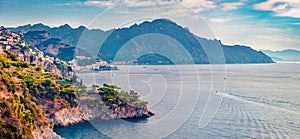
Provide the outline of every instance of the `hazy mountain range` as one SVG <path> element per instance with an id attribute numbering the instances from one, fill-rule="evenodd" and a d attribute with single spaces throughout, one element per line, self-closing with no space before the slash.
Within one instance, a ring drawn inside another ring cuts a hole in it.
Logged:
<path id="1" fill-rule="evenodd" d="M 7 28 L 17 33 L 18 31 L 26 32 L 25 39 L 30 40 L 34 46 L 47 52 L 51 52 L 53 56 L 60 56 L 60 58 L 69 57 L 63 60 L 69 60 L 73 58 L 75 52 L 81 52 L 84 56 L 97 57 L 106 61 L 122 62 L 144 64 L 169 64 L 173 63 L 178 64 L 197 63 L 195 64 L 218 63 L 224 63 L 224 59 L 228 63 L 273 63 L 272 59 L 263 53 L 259 51 L 254 50 L 250 47 L 237 45 L 232 46 L 224 45 L 218 40 L 211 40 L 199 37 L 190 32 L 189 29 L 182 27 L 167 19 L 158 19 L 150 22 L 146 21 L 138 25 L 135 24 L 127 28 L 114 29 L 107 31 L 103 31 L 99 29 L 94 29 L 90 30 L 83 26 L 76 28 L 72 28 L 66 24 L 62 26 L 52 28 L 42 24 L 28 25 L 20 26 L 16 28 Z M 46 31 L 42 33 L 49 33 L 48 38 L 39 37 L 44 35 L 36 35 L 42 32 L 40 31 Z M 51 51 L 54 47 L 55 51 Z"/>
<path id="2" fill-rule="evenodd" d="M 299 50 L 287 49 L 288 50 L 276 51 L 266 50 L 262 50 L 263 52 L 269 56 L 275 61 L 300 61 L 300 52 Z"/>

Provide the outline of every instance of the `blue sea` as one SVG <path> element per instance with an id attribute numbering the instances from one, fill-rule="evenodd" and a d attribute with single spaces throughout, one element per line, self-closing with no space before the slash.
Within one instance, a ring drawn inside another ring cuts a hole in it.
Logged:
<path id="1" fill-rule="evenodd" d="M 206 138 L 218 139 L 223 138 L 288 138 L 300 138 L 300 64 L 294 63 L 279 63 L 277 64 L 240 64 L 218 65 L 169 65 L 160 66 L 148 65 L 144 66 L 136 65 L 118 66 L 119 71 L 110 71 L 82 73 L 78 73 L 79 77 L 88 85 L 95 84 L 112 83 L 117 85 L 124 90 L 134 90 L 141 94 L 141 99 L 145 100 L 149 102 L 148 109 L 156 114 L 149 119 L 139 120 L 124 120 L 98 121 L 93 121 L 77 124 L 62 128 L 55 128 L 55 132 L 67 139 L 82 138 L 131 138 L 189 138 L 193 139 Z"/>

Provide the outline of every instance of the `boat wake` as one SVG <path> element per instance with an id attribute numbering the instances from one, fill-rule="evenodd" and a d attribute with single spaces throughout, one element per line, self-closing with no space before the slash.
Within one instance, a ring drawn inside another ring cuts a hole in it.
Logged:
<path id="1" fill-rule="evenodd" d="M 239 96 L 237 96 L 227 93 L 216 91 L 215 95 L 216 93 L 216 95 L 231 99 L 239 101 L 245 103 L 252 104 L 252 105 L 264 107 L 269 108 L 275 110 L 277 110 L 285 112 L 292 114 L 295 114 L 300 115 L 300 113 L 295 111 L 290 110 L 283 108 L 279 108 L 281 107 L 274 106 L 267 104 L 259 102 L 257 102 L 245 99 Z"/>

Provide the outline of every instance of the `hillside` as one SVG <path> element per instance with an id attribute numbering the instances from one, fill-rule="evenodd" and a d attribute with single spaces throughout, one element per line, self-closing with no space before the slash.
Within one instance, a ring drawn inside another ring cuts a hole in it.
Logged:
<path id="1" fill-rule="evenodd" d="M 17 33 L 6 30 L 4 27 L 0 27 L 0 36 L 2 39 L 0 43 L 0 138 L 61 138 L 53 130 L 54 127 L 64 126 L 94 119 L 105 120 L 124 118 L 148 118 L 154 114 L 147 109 L 147 102 L 139 99 L 139 95 L 135 92 L 131 91 L 130 93 L 121 90 L 117 86 L 104 84 L 103 87 L 97 85 L 93 85 L 93 90 L 88 89 L 80 83 L 76 82 L 76 76 L 71 68 L 64 62 L 49 56 L 29 45 L 30 41 L 22 39 L 22 33 Z M 48 36 L 46 32 L 35 32 L 33 36 L 40 36 L 36 38 L 42 39 Z M 37 40 L 33 39 L 32 43 Z"/>
<path id="2" fill-rule="evenodd" d="M 0 109 L 1 113 L 0 124 L 0 138 L 34 138 L 34 132 L 40 131 L 43 132 L 50 129 L 51 125 L 49 120 L 52 114 L 64 108 L 74 107 L 78 105 L 75 99 L 75 87 L 68 85 L 64 85 L 57 83 L 68 81 L 58 75 L 48 72 L 43 72 L 42 68 L 25 62 L 17 58 L 18 57 L 14 54 L 7 51 L 0 55 Z M 52 131 L 53 137 L 56 134 Z"/>
<path id="3" fill-rule="evenodd" d="M 107 120 L 125 118 L 148 118 L 154 114 L 147 109 L 147 102 L 139 100 L 139 95 L 135 92 L 131 91 L 130 93 L 121 90 L 117 86 L 104 84 L 102 88 L 94 84 L 94 91 L 88 91 L 80 89 L 81 87 L 77 84 L 58 75 L 50 72 L 44 72 L 42 68 L 25 62 L 17 58 L 15 54 L 6 51 L 0 55 L 0 128 L 0 138 L 60 138 L 52 130 L 54 126 L 66 126 L 80 122 L 91 120 L 96 118 L 100 120 Z"/>

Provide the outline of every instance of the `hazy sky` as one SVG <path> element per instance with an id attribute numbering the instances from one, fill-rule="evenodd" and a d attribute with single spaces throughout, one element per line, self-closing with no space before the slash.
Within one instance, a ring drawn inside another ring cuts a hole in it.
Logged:
<path id="1" fill-rule="evenodd" d="M 0 0 L 0 25 L 8 27 L 30 24 L 41 23 L 51 26 L 59 26 L 67 23 L 74 27 L 82 25 L 92 28 L 99 28 L 103 30 L 125 26 L 129 26 L 135 22 L 140 22 L 147 19 L 162 18 L 168 18 L 180 24 L 189 28 L 191 32 L 204 37 L 210 36 L 207 32 L 211 31 L 217 39 L 221 39 L 224 44 L 239 44 L 248 45 L 256 49 L 269 49 L 273 50 L 292 49 L 296 49 L 300 50 L 300 0 L 153 0 L 149 1 L 141 0 L 107 0 L 87 1 L 81 0 L 77 1 L 73 0 L 62 0 L 58 1 L 42 0 Z"/>

